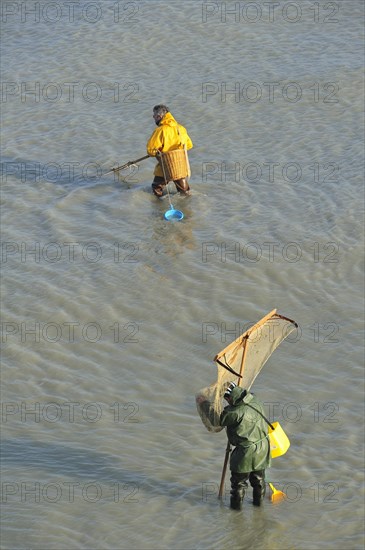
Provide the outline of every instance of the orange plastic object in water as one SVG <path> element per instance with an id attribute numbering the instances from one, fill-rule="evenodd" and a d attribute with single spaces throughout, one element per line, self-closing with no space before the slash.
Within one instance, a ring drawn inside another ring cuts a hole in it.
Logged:
<path id="1" fill-rule="evenodd" d="M 272 491 L 271 500 L 273 503 L 279 502 L 285 498 L 286 497 L 285 493 L 276 489 L 275 488 L 272 483 L 269 483 L 269 485 Z"/>

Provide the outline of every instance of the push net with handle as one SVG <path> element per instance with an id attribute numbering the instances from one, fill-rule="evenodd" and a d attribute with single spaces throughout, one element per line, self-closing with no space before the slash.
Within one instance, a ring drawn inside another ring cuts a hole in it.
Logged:
<path id="1" fill-rule="evenodd" d="M 240 386 L 249 390 L 257 376 L 273 352 L 286 337 L 298 326 L 296 322 L 277 313 L 276 308 L 254 325 L 217 354 L 214 359 L 218 370 L 217 380 L 213 383 L 199 391 L 196 395 L 196 402 L 198 411 L 204 425 L 210 431 L 217 432 L 223 429 L 219 424 L 219 417 L 223 409 L 223 395 L 230 382 L 234 381 Z"/>

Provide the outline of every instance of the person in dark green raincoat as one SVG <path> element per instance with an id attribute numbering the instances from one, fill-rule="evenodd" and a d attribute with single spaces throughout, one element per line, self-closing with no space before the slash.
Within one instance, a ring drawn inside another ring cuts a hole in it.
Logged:
<path id="1" fill-rule="evenodd" d="M 270 466 L 270 446 L 268 434 L 268 423 L 263 419 L 264 409 L 259 399 L 253 394 L 231 382 L 224 395 L 229 404 L 223 410 L 220 417 L 220 425 L 225 426 L 230 444 L 235 447 L 230 458 L 231 482 L 231 508 L 240 509 L 249 481 L 253 489 L 253 504 L 259 507 L 265 494 L 265 469 Z"/>

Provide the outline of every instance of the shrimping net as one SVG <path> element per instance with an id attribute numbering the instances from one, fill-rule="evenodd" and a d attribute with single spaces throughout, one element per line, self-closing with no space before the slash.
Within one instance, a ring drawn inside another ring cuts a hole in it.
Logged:
<path id="1" fill-rule="evenodd" d="M 224 408 L 223 398 L 224 392 L 231 381 L 235 381 L 240 386 L 249 390 L 257 376 L 273 352 L 284 339 L 298 326 L 296 322 L 278 314 L 276 308 L 222 350 L 214 358 L 218 371 L 217 381 L 199 391 L 196 395 L 196 402 L 198 411 L 203 423 L 209 431 L 217 432 L 223 429 L 218 423 L 220 414 Z"/>

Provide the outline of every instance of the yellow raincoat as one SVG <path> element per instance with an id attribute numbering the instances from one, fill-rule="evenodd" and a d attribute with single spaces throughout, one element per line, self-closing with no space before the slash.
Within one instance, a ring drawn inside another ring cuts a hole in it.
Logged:
<path id="1" fill-rule="evenodd" d="M 187 149 L 192 149 L 193 144 L 185 128 L 176 121 L 170 112 L 168 112 L 164 116 L 159 125 L 153 133 L 147 144 L 147 153 L 151 156 L 156 156 L 158 150 L 159 151 L 164 152 L 184 147 L 185 144 Z M 159 163 L 155 166 L 154 175 L 157 176 L 163 177 L 163 172 Z"/>

